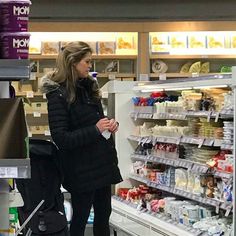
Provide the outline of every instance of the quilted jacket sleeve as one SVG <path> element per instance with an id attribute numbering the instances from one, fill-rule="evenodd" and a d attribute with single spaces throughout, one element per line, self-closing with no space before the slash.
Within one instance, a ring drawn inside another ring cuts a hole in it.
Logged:
<path id="1" fill-rule="evenodd" d="M 55 142 L 59 149 L 73 149 L 79 147 L 77 146 L 82 146 L 91 144 L 97 141 L 102 136 L 95 125 L 82 128 L 72 131 L 69 130 L 69 116 L 68 111 L 67 104 L 64 99 L 62 94 L 58 90 L 51 92 L 47 94 L 48 104 L 48 113 L 49 125 L 52 138 L 54 142 Z"/>

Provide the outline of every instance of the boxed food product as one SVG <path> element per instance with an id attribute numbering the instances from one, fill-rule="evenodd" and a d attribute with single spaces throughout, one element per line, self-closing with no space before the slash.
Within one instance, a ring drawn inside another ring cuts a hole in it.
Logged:
<path id="1" fill-rule="evenodd" d="M 214 34 L 214 35 L 212 34 L 210 35 L 208 35 L 207 38 L 207 47 L 213 49 L 220 48 L 224 48 L 225 42 L 224 44 L 225 39 L 224 41 L 224 35 Z"/>
<path id="2" fill-rule="evenodd" d="M 32 54 L 41 54 L 41 40 L 33 38 L 31 38 L 29 44 L 29 53 Z"/>
<path id="3" fill-rule="evenodd" d="M 231 38 L 231 48 L 236 48 L 236 35 L 232 35 Z"/>
<path id="4" fill-rule="evenodd" d="M 197 49 L 202 49 L 206 48 L 206 37 L 205 35 L 201 33 L 202 34 L 189 34 L 188 37 L 188 47 L 192 49 L 199 48 Z"/>
<path id="5" fill-rule="evenodd" d="M 151 47 L 151 52 L 155 53 L 156 52 L 167 52 L 169 51 L 168 36 L 167 34 L 159 33 L 158 34 L 152 35 L 151 36 L 150 43 L 151 41 L 150 49 Z"/>
<path id="6" fill-rule="evenodd" d="M 174 34 L 170 34 L 170 44 L 171 48 L 175 49 L 182 48 L 180 49 L 184 48 L 187 48 L 187 36 L 182 34 L 177 34 L 178 33 Z"/>
<path id="7" fill-rule="evenodd" d="M 116 38 L 116 54 L 123 55 L 136 55 L 137 53 L 137 47 L 135 39 L 133 35 L 122 35 Z"/>
<path id="8" fill-rule="evenodd" d="M 42 55 L 57 55 L 59 52 L 59 42 L 49 42 L 43 41 L 42 44 Z"/>
<path id="9" fill-rule="evenodd" d="M 110 42 L 100 41 L 102 42 L 98 42 L 98 54 L 115 54 L 115 42 L 109 41 Z"/>

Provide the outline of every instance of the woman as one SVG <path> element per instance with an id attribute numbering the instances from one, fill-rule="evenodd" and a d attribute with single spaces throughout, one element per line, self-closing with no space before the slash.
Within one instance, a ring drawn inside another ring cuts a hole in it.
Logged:
<path id="1" fill-rule="evenodd" d="M 118 129 L 118 123 L 113 119 L 109 119 L 104 116 L 100 99 L 99 89 L 96 80 L 89 76 L 89 72 L 91 68 L 91 61 L 92 51 L 88 44 L 81 42 L 72 42 L 62 49 L 58 57 L 56 71 L 42 79 L 42 91 L 45 92 L 48 100 L 48 112 L 49 124 L 52 138 L 58 147 L 61 158 L 62 167 L 64 178 L 63 185 L 71 194 L 73 214 L 70 230 L 70 236 L 83 236 L 91 207 L 92 205 L 94 209 L 94 221 L 93 230 L 95 236 L 110 236 L 109 219 L 111 212 L 111 184 L 115 184 L 123 181 L 118 168 L 117 155 L 112 137 L 108 137 L 104 134 L 115 133 Z"/>

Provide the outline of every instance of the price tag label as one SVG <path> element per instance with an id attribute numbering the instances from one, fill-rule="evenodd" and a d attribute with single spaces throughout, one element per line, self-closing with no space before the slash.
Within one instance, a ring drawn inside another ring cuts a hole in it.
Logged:
<path id="1" fill-rule="evenodd" d="M 45 136 L 50 136 L 51 134 L 49 130 L 45 130 L 44 132 Z"/>
<path id="2" fill-rule="evenodd" d="M 192 77 L 199 77 L 199 73 L 195 73 L 197 72 L 193 73 L 192 72 Z"/>
<path id="3" fill-rule="evenodd" d="M 108 79 L 111 80 L 115 80 L 116 79 L 116 75 L 114 74 L 108 74 Z"/>
<path id="4" fill-rule="evenodd" d="M 198 144 L 198 148 L 201 148 L 204 142 L 204 139 L 200 139 Z"/>
<path id="5" fill-rule="evenodd" d="M 36 73 L 35 72 L 31 72 L 30 75 L 30 80 L 36 80 Z"/>
<path id="6" fill-rule="evenodd" d="M 41 117 L 41 113 L 39 112 L 33 112 L 33 117 Z"/>
<path id="7" fill-rule="evenodd" d="M 222 145 L 222 140 L 218 139 L 215 139 L 214 142 L 214 146 L 218 146 L 217 147 Z"/>
<path id="8" fill-rule="evenodd" d="M 18 171 L 17 167 L 0 167 L 0 178 L 17 178 L 18 176 Z"/>
<path id="9" fill-rule="evenodd" d="M 149 78 L 148 74 L 140 74 L 139 76 L 139 80 L 142 81 L 149 81 Z"/>
<path id="10" fill-rule="evenodd" d="M 46 95 L 47 94 L 43 93 L 43 99 L 46 99 Z"/>
<path id="11" fill-rule="evenodd" d="M 166 80 L 166 76 L 167 78 L 166 73 L 160 73 L 159 76 L 159 80 Z"/>
<path id="12" fill-rule="evenodd" d="M 178 145 L 180 144 L 181 138 L 177 138 L 175 143 Z"/>
<path id="13" fill-rule="evenodd" d="M 29 98 L 33 98 L 34 96 L 34 92 L 32 91 L 27 91 L 26 93 L 26 97 Z"/>
<path id="14" fill-rule="evenodd" d="M 204 145 L 208 146 L 212 146 L 214 144 L 214 140 L 212 139 L 207 139 L 204 141 Z"/>
<path id="15" fill-rule="evenodd" d="M 143 144 L 147 143 L 147 142 L 149 138 L 150 137 L 146 137 L 142 139 L 141 143 Z"/>
<path id="16" fill-rule="evenodd" d="M 232 206 L 231 206 L 227 207 L 227 209 L 225 215 L 227 217 L 228 217 L 232 209 Z"/>
<path id="17" fill-rule="evenodd" d="M 216 113 L 215 122 L 219 122 L 218 121 L 220 114 L 219 112 Z"/>
<path id="18" fill-rule="evenodd" d="M 152 141 L 152 136 L 149 136 L 147 140 L 147 143 L 151 143 Z"/>

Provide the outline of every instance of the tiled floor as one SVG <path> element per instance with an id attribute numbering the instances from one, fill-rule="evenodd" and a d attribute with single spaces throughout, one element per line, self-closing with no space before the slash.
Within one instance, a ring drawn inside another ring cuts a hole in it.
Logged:
<path id="1" fill-rule="evenodd" d="M 92 226 L 88 226 L 90 227 L 86 227 L 85 236 L 93 236 L 93 231 Z M 111 228 L 111 232 L 110 236 L 114 236 L 113 231 Z M 122 234 L 122 236 L 123 236 L 123 235 Z"/>

